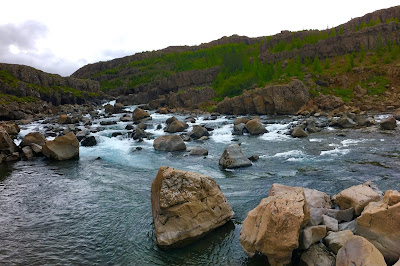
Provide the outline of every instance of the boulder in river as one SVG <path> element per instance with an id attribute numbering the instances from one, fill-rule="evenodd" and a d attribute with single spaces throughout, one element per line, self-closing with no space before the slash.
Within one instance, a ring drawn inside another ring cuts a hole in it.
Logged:
<path id="1" fill-rule="evenodd" d="M 149 117 L 151 116 L 144 110 L 140 108 L 136 108 L 133 112 L 132 117 L 133 121 L 135 121 L 136 122 Z"/>
<path id="2" fill-rule="evenodd" d="M 156 150 L 161 151 L 171 151 L 169 152 L 176 151 L 182 151 L 186 150 L 186 146 L 182 138 L 178 135 L 163 135 L 165 136 L 160 136 L 155 139 L 153 143 L 153 146 Z"/>
<path id="3" fill-rule="evenodd" d="M 65 114 L 61 114 L 58 119 L 58 123 L 61 124 L 70 124 L 72 121 L 70 116 L 69 118 L 69 116 Z"/>
<path id="4" fill-rule="evenodd" d="M 168 123 L 164 131 L 170 133 L 182 132 L 183 131 L 188 127 L 187 123 L 177 120 L 169 124 Z"/>
<path id="5" fill-rule="evenodd" d="M 308 249 L 308 250 L 303 253 L 302 254 L 300 258 L 301 264 L 299 265 L 304 265 L 315 266 L 319 265 L 328 266 L 335 266 L 336 262 L 335 258 L 327 249 L 322 243 L 317 243 L 313 245 Z"/>
<path id="6" fill-rule="evenodd" d="M 197 125 L 194 125 L 191 134 L 190 132 L 190 137 L 192 137 L 194 139 L 198 139 L 204 136 L 209 136 L 209 132 L 208 131 L 205 127 Z"/>
<path id="7" fill-rule="evenodd" d="M 79 142 L 74 133 L 71 132 L 66 135 L 57 137 L 52 141 L 47 141 L 42 147 L 42 152 L 46 157 L 51 158 L 58 160 L 65 160 L 79 157 Z"/>
<path id="8" fill-rule="evenodd" d="M 221 168 L 226 168 L 230 169 L 235 168 L 250 166 L 252 165 L 251 161 L 243 154 L 241 149 L 239 145 L 237 144 L 229 144 L 225 149 L 222 155 L 219 160 L 219 165 L 223 167 Z"/>
<path id="9" fill-rule="evenodd" d="M 217 183 L 210 177 L 196 173 L 178 170 L 170 167 L 163 166 L 159 169 L 158 173 L 151 186 L 151 195 L 152 213 L 157 245 L 163 248 L 171 248 L 185 245 L 203 236 L 212 230 L 224 224 L 232 218 L 234 214 L 231 208 Z"/>
<path id="10" fill-rule="evenodd" d="M 264 126 L 260 121 L 259 119 L 251 119 L 253 120 L 249 120 L 245 125 L 246 128 L 248 132 L 252 135 L 258 135 L 263 134 L 267 131 L 266 130 Z"/>
<path id="11" fill-rule="evenodd" d="M 308 135 L 304 130 L 302 127 L 298 126 L 296 126 L 293 130 L 291 134 L 292 137 L 296 138 L 300 138 L 307 137 Z"/>
<path id="12" fill-rule="evenodd" d="M 394 263 L 399 259 L 400 255 L 400 193 L 395 190 L 388 190 L 381 201 L 377 202 L 370 202 L 359 217 L 357 219 L 357 225 L 356 234 L 360 235 L 364 237 L 377 247 L 384 256 L 387 261 Z"/>
<path id="13" fill-rule="evenodd" d="M 242 247 L 248 256 L 253 257 L 255 253 L 259 252 L 267 256 L 271 265 L 280 265 L 287 264 L 291 261 L 292 251 L 299 247 L 299 237 L 301 229 L 306 226 L 310 217 L 308 206 L 305 197 L 304 192 L 302 188 L 297 188 L 291 191 L 280 192 L 275 195 L 262 199 L 259 205 L 248 213 L 248 215 L 242 225 L 239 239 Z"/>
<path id="14" fill-rule="evenodd" d="M 85 147 L 95 146 L 97 143 L 96 138 L 93 136 L 86 136 L 88 137 L 84 137 L 81 142 L 81 145 Z"/>
<path id="15" fill-rule="evenodd" d="M 46 140 L 45 136 L 39 132 L 32 132 L 30 133 L 29 133 L 25 136 L 20 144 L 20 147 L 31 146 L 32 143 L 37 144 L 41 146 L 45 144 Z"/>
<path id="16" fill-rule="evenodd" d="M 389 117 L 381 121 L 380 124 L 381 129 L 388 130 L 392 130 L 396 128 L 397 126 L 396 119 L 392 116 L 390 117 Z"/>
<path id="17" fill-rule="evenodd" d="M 190 149 L 189 155 L 200 155 L 205 156 L 203 155 L 208 155 L 208 150 L 202 147 L 194 147 Z"/>

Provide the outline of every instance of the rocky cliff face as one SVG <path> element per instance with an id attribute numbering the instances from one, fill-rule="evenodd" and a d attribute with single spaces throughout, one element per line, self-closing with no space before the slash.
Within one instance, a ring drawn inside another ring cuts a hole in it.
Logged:
<path id="1" fill-rule="evenodd" d="M 262 115 L 269 114 L 295 114 L 303 105 L 307 103 L 310 97 L 307 87 L 299 80 L 296 80 L 286 85 L 275 85 L 244 92 L 242 95 L 231 98 L 226 98 L 217 105 L 217 112 L 225 114 L 245 115 L 246 114 L 258 114 Z"/>
<path id="2" fill-rule="evenodd" d="M 95 98 L 100 96 L 100 86 L 97 81 L 89 80 L 84 80 L 68 77 L 62 77 L 58 75 L 49 74 L 31 67 L 20 65 L 6 64 L 0 63 L 0 92 L 4 94 L 16 96 L 21 98 L 26 97 L 30 97 L 50 102 L 55 105 L 66 104 L 72 104 L 76 103 L 80 104 L 86 102 L 86 100 Z"/>
<path id="3" fill-rule="evenodd" d="M 218 73 L 218 68 L 209 68 L 211 69 L 200 70 L 196 70 L 181 72 L 175 74 L 169 77 L 156 82 L 140 86 L 135 87 L 127 91 L 130 93 L 126 96 L 121 96 L 117 101 L 127 105 L 132 104 L 136 104 L 149 103 L 154 100 L 158 100 L 162 94 L 161 102 L 171 93 L 185 90 L 194 87 L 199 87 L 210 86 L 212 82 L 215 78 Z M 160 104 L 161 106 L 166 104 Z"/>

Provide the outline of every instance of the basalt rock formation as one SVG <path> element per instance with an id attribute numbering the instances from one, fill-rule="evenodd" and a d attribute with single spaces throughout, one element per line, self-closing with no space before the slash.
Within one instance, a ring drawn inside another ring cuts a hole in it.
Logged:
<path id="1" fill-rule="evenodd" d="M 307 103 L 310 97 L 308 90 L 304 83 L 298 80 L 296 80 L 286 85 L 275 85 L 248 91 L 239 96 L 231 98 L 226 98 L 218 104 L 216 110 L 221 113 L 226 114 L 244 115 L 245 114 L 295 114 L 301 107 Z"/>

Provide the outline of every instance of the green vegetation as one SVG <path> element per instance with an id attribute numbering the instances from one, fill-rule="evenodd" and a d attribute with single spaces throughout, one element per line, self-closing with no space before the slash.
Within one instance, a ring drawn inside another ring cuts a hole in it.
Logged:
<path id="1" fill-rule="evenodd" d="M 7 84 L 13 88 L 16 88 L 19 81 L 19 80 L 14 77 L 8 70 L 0 70 L 0 81 L 1 81 Z"/>
<path id="2" fill-rule="evenodd" d="M 22 97 L 18 97 L 18 96 L 1 93 L 0 94 L 0 104 L 3 105 L 7 105 L 13 102 L 21 103 L 25 102 L 27 103 L 31 102 L 35 102 L 39 100 L 38 98 L 30 96 Z"/>
<path id="3" fill-rule="evenodd" d="M 386 85 L 387 87 L 390 83 L 390 82 L 386 77 L 382 76 L 372 76 L 366 81 L 361 83 L 361 86 L 367 89 L 369 95 L 379 95 L 383 94 L 386 90 Z"/>

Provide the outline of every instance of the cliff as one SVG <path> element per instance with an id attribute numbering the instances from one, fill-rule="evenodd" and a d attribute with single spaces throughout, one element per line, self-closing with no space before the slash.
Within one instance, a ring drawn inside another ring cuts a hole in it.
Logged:
<path id="1" fill-rule="evenodd" d="M 94 99 L 101 96 L 100 89 L 100 85 L 97 81 L 89 80 L 83 80 L 70 77 L 62 77 L 58 75 L 51 74 L 26 66 L 0 63 L 0 92 L 2 95 L 2 105 L 7 104 L 7 98 L 11 101 L 15 101 L 17 99 L 22 102 L 41 100 L 49 102 L 55 105 L 66 104 L 85 103 L 87 100 Z"/>

